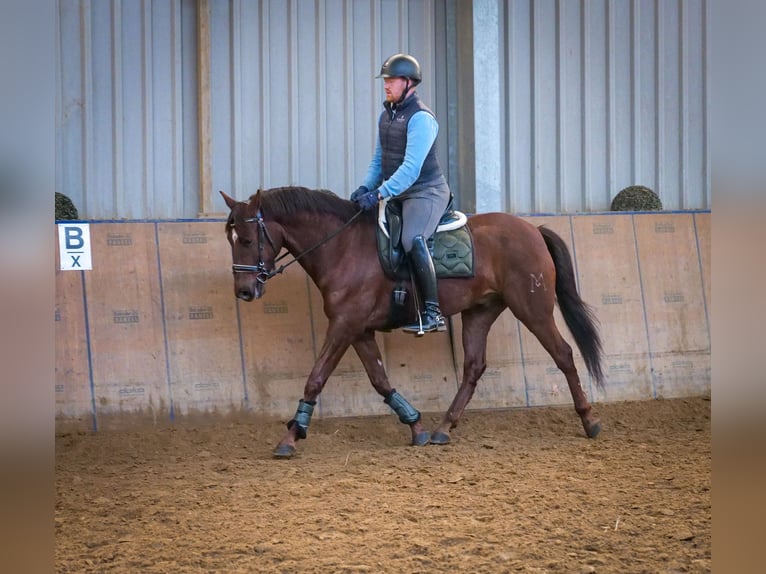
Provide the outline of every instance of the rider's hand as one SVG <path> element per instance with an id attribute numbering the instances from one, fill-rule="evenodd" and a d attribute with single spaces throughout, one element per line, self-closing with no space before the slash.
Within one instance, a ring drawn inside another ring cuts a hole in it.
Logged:
<path id="1" fill-rule="evenodd" d="M 362 196 L 369 192 L 369 190 L 366 186 L 362 185 L 362 186 L 358 187 L 351 195 L 349 199 L 352 201 L 357 202 L 361 196 Z"/>
<path id="2" fill-rule="evenodd" d="M 379 199 L 378 193 L 375 189 L 375 191 L 369 191 L 357 199 L 356 202 L 362 210 L 366 211 L 375 208 L 378 203 Z"/>

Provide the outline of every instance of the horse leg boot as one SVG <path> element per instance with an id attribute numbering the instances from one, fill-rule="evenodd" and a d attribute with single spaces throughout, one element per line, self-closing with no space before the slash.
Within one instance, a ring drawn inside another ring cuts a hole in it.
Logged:
<path id="1" fill-rule="evenodd" d="M 399 416 L 399 420 L 410 428 L 412 438 L 411 445 L 416 446 L 424 446 L 429 443 L 431 433 L 425 429 L 421 421 L 420 413 L 400 394 L 391 386 L 385 371 L 379 349 L 375 340 L 374 331 L 368 330 L 353 343 L 354 348 L 358 355 L 376 392 L 384 398 L 384 402 Z"/>
<path id="2" fill-rule="evenodd" d="M 398 415 L 400 422 L 413 428 L 412 446 L 424 446 L 429 443 L 431 433 L 422 429 L 422 425 L 419 425 L 421 417 L 421 413 L 414 408 L 407 400 L 393 388 L 384 398 L 384 402 Z M 416 424 L 421 431 L 416 434 L 413 430 Z"/>
<path id="3" fill-rule="evenodd" d="M 294 441 L 307 438 L 306 437 L 316 403 L 315 399 L 311 401 L 300 399 L 294 418 L 287 423 L 288 432 L 293 434 L 293 443 L 289 444 L 284 444 L 280 443 L 273 452 L 274 458 L 292 458 L 295 454 L 295 450 Z"/>
<path id="4" fill-rule="evenodd" d="M 432 258 L 425 239 L 422 235 L 418 235 L 414 238 L 412 248 L 409 254 L 410 259 L 418 284 L 419 291 L 424 301 L 424 311 L 421 316 L 421 321 L 403 327 L 403 331 L 422 336 L 425 332 L 446 331 L 446 324 L 439 307 L 437 280 Z"/>

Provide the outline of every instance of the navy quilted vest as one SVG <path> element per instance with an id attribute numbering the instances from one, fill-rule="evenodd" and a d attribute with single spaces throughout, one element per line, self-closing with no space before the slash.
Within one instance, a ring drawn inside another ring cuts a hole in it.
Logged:
<path id="1" fill-rule="evenodd" d="M 382 152 L 382 174 L 385 179 L 389 179 L 403 162 L 407 143 L 407 126 L 411 117 L 418 111 L 425 111 L 433 116 L 433 112 L 421 101 L 417 93 L 414 93 L 392 111 L 391 106 L 388 102 L 383 103 L 386 111 L 380 115 L 379 126 L 379 134 Z M 434 142 L 425 159 L 418 178 L 410 188 L 416 188 L 420 184 L 429 182 L 443 174 L 436 157 L 436 142 Z"/>

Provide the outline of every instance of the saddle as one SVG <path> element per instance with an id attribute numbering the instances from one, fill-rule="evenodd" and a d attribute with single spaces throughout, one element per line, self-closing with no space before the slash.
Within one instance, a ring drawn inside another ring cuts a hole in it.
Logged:
<path id="1" fill-rule="evenodd" d="M 472 238 L 465 214 L 453 209 L 454 199 L 452 195 L 434 235 L 427 240 L 432 256 L 437 278 L 459 278 L 474 277 L 474 262 Z M 401 244 L 402 220 L 402 206 L 399 200 L 394 198 L 380 202 L 378 209 L 378 223 L 376 230 L 379 260 L 384 271 L 389 278 L 396 280 L 408 280 L 410 276 L 406 255 Z"/>

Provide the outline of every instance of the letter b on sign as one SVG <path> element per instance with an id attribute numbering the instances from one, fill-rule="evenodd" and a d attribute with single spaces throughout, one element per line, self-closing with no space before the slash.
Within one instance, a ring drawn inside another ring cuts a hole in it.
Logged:
<path id="1" fill-rule="evenodd" d="M 88 270 L 92 269 L 89 224 L 59 224 L 59 244 L 60 266 L 60 270 Z"/>
<path id="2" fill-rule="evenodd" d="M 66 250 L 80 250 L 84 247 L 83 233 L 82 229 L 78 227 L 66 226 L 64 227 Z"/>

